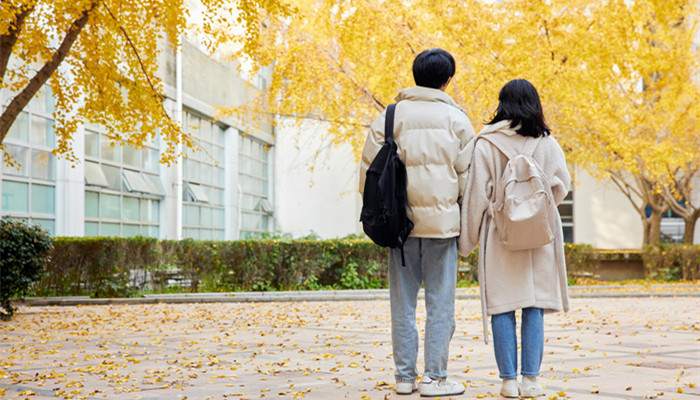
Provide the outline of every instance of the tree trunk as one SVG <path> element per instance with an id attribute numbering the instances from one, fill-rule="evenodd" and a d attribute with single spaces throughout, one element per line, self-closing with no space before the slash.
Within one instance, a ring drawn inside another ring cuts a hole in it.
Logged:
<path id="1" fill-rule="evenodd" d="M 92 12 L 98 4 L 97 0 L 84 10 L 69 28 L 63 40 L 56 51 L 52 55 L 50 60 L 46 62 L 42 68 L 32 77 L 27 85 L 11 100 L 9 104 L 0 116 L 0 145 L 3 142 L 9 130 L 16 118 L 38 91 L 46 82 L 70 52 L 70 48 L 77 39 L 81 31 L 87 23 Z"/>
<path id="2" fill-rule="evenodd" d="M 700 209 L 691 214 L 690 218 L 684 219 L 685 223 L 684 234 L 683 239 L 683 243 L 692 244 L 693 242 L 695 230 L 696 225 L 700 216 Z"/>
<path id="3" fill-rule="evenodd" d="M 652 244 L 660 242 L 661 236 L 661 231 L 660 226 L 662 218 L 662 213 L 652 209 L 651 215 L 647 218 L 646 216 L 642 216 L 642 219 L 644 230 L 643 244 Z"/>

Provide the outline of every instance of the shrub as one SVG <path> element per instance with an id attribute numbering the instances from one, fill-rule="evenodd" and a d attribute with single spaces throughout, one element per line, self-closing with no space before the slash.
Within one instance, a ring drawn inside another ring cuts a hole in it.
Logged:
<path id="1" fill-rule="evenodd" d="M 0 318 L 8 319 L 13 315 L 15 310 L 11 304 L 11 298 L 17 296 L 22 297 L 27 294 L 32 284 L 40 279 L 45 265 L 49 259 L 49 253 L 52 247 L 52 240 L 47 232 L 36 226 L 30 226 L 20 221 L 4 217 L 0 221 L 0 307 L 5 310 L 0 312 Z"/>
<path id="2" fill-rule="evenodd" d="M 657 243 L 657 244 L 645 246 L 642 253 L 646 276 L 650 279 L 669 280 L 695 280 L 700 279 L 700 245 L 665 243 Z"/>

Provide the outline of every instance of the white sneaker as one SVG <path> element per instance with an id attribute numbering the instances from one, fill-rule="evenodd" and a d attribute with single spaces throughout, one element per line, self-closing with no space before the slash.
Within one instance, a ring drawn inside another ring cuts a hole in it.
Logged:
<path id="1" fill-rule="evenodd" d="M 520 392 L 521 396 L 525 398 L 536 397 L 544 395 L 544 390 L 540 383 L 538 382 L 537 377 L 533 377 L 523 376 L 522 379 Z"/>
<path id="2" fill-rule="evenodd" d="M 519 387 L 517 379 L 503 379 L 501 388 L 500 393 L 503 397 L 510 398 L 518 398 L 520 394 Z"/>
<path id="3" fill-rule="evenodd" d="M 417 390 L 418 390 L 418 383 L 415 381 L 411 382 L 396 382 L 395 387 L 396 393 L 399 394 L 411 394 Z"/>
<path id="4" fill-rule="evenodd" d="M 423 377 L 420 386 L 420 395 L 423 397 L 442 396 L 451 395 L 458 395 L 464 393 L 465 388 L 462 384 L 445 379 L 441 380 L 432 380 L 428 377 Z"/>

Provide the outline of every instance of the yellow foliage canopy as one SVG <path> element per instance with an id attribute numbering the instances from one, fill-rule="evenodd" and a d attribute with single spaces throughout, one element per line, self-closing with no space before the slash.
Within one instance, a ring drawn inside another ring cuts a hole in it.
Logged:
<path id="1" fill-rule="evenodd" d="M 10 99 L 0 117 L 0 145 L 18 114 L 45 83 L 49 84 L 56 99 L 55 111 L 57 143 L 56 153 L 72 158 L 72 140 L 80 122 L 98 123 L 104 126 L 115 142 L 140 148 L 159 134 L 168 146 L 160 160 L 170 164 L 178 154 L 177 144 L 193 145 L 192 141 L 168 115 L 163 107 L 164 87 L 157 73 L 163 62 L 161 55 L 168 46 L 177 47 L 182 34 L 188 30 L 188 0 L 1 0 L 0 5 L 0 89 L 8 90 Z M 263 8 L 272 15 L 283 14 L 287 9 L 276 0 L 201 0 L 202 16 L 198 29 L 210 38 L 209 45 L 214 49 L 223 38 L 220 31 L 236 28 L 243 32 L 245 47 L 257 41 L 258 16 Z"/>
<path id="2" fill-rule="evenodd" d="M 653 197 L 672 185 L 673 176 L 693 174 L 700 169 L 698 123 L 700 100 L 698 49 L 692 38 L 697 34 L 698 3 L 688 0 L 655 0 L 639 2 L 620 0 L 593 2 L 582 0 L 545 1 L 511 0 L 503 2 L 440 0 L 412 0 L 393 2 L 376 0 L 340 1 L 291 0 L 296 12 L 284 19 L 264 16 L 266 23 L 257 44 L 238 54 L 251 59 L 258 67 L 273 65 L 273 79 L 268 94 L 250 107 L 300 119 L 313 118 L 329 122 L 329 133 L 336 143 L 350 143 L 359 155 L 368 125 L 403 87 L 414 86 L 410 67 L 416 54 L 426 48 L 442 47 L 454 55 L 458 70 L 447 91 L 468 113 L 477 132 L 496 108 L 498 91 L 509 79 L 526 78 L 538 87 L 549 123 L 572 163 L 600 178 L 609 177 L 621 186 L 641 215 Z M 658 200 L 660 211 L 667 207 L 668 200 Z"/>

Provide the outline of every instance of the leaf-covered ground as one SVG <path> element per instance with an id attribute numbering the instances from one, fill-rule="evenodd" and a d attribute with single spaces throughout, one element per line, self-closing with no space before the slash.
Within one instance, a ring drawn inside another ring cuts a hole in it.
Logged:
<path id="1" fill-rule="evenodd" d="M 123 305 L 56 307 L 22 307 L 11 322 L 0 322 L 0 398 L 37 399 L 51 398 L 74 399 L 293 399 L 418 399 L 419 395 L 398 396 L 394 393 L 393 365 L 391 353 L 389 303 L 385 300 L 364 301 L 179 304 Z M 542 367 L 542 381 L 547 387 L 545 399 L 697 399 L 700 393 L 700 297 L 642 297 L 638 298 L 582 297 L 571 299 L 571 312 L 545 316 L 545 355 Z M 456 308 L 457 328 L 451 346 L 449 375 L 467 388 L 462 398 L 498 398 L 500 384 L 491 346 L 483 343 L 479 302 L 474 299 L 459 299 Z M 422 337 L 425 312 L 421 303 L 417 314 Z"/>

